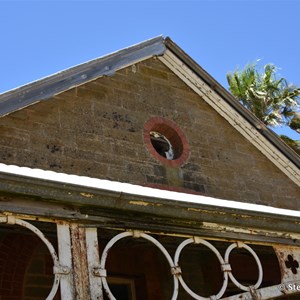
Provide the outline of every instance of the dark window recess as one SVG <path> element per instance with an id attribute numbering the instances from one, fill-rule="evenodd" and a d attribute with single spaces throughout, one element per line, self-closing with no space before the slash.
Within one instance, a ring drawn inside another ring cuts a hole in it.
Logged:
<path id="1" fill-rule="evenodd" d="M 109 284 L 110 289 L 115 298 L 119 300 L 134 300 L 132 297 L 131 286 L 127 284 Z M 103 289 L 104 296 L 104 300 L 109 299 L 104 290 Z"/>
<path id="2" fill-rule="evenodd" d="M 189 155 L 189 147 L 186 139 L 183 133 L 179 127 L 173 121 L 166 119 L 158 117 L 153 117 L 146 122 L 144 126 L 144 141 L 149 151 L 156 159 L 162 163 L 172 167 L 177 167 L 183 164 L 187 159 Z"/>
<path id="3" fill-rule="evenodd" d="M 153 146 L 157 153 L 163 157 L 164 157 L 169 160 L 171 160 L 175 159 L 175 156 L 172 144 L 171 143 L 164 135 L 160 133 L 155 131 L 151 131 L 150 134 L 150 136 L 151 142 Z"/>

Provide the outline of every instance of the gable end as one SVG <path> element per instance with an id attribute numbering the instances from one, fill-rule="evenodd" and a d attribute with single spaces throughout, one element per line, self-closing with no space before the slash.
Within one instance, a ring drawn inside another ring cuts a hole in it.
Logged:
<path id="1" fill-rule="evenodd" d="M 221 96 L 213 89 L 197 74 L 192 70 L 170 50 L 166 50 L 163 56 L 158 58 L 193 90 L 199 95 L 213 108 L 223 117 L 240 133 L 260 151 L 285 174 L 295 183 L 300 187 L 300 172 L 299 174 L 300 161 L 298 155 L 291 150 L 276 136 L 272 136 L 272 132 L 258 119 L 249 112 L 247 110 L 246 114 L 251 116 L 245 119 L 245 114 L 240 113 L 240 111 L 246 110 L 238 101 L 234 100 L 236 104 L 234 108 Z M 239 106 L 239 110 L 235 108 Z M 248 119 L 252 117 L 252 121 Z"/>

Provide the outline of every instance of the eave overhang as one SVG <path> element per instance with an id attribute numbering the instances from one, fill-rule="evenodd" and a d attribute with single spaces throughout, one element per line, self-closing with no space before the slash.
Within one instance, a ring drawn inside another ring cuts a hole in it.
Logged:
<path id="1" fill-rule="evenodd" d="M 155 189 L 141 186 L 124 183 L 34 169 L 16 167 L 0 164 L 0 188 L 1 214 L 13 214 L 24 216 L 31 216 L 35 219 L 58 219 L 81 223 L 85 226 L 91 226 L 107 228 L 136 229 L 185 235 L 194 235 L 219 239 L 240 239 L 264 244 L 277 243 L 296 245 L 300 245 L 300 211 L 295 211 L 208 197 Z"/>
<path id="2" fill-rule="evenodd" d="M 28 106 L 41 101 L 46 100 L 54 96 L 70 89 L 76 87 L 103 76 L 111 76 L 118 70 L 155 56 L 163 55 L 166 48 L 163 37 L 160 36 L 146 41 L 99 58 L 90 61 L 68 69 L 20 87 L 7 92 L 0 95 L 0 117 Z"/>

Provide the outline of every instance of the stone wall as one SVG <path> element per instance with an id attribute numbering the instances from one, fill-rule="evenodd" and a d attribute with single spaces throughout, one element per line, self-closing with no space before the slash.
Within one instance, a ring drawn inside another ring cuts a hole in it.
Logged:
<path id="1" fill-rule="evenodd" d="M 299 195 L 300 189 L 249 142 L 166 67 L 160 61 L 153 58 L 119 71 L 113 77 L 104 77 L 65 92 L 50 99 L 13 113 L 0 119 L 0 163 L 12 164 L 112 180 L 172 190 L 203 194 L 214 197 L 295 209 L 300 209 Z M 178 126 L 185 138 L 182 142 L 187 157 L 177 164 L 168 163 L 156 157 L 145 139 L 145 125 L 152 118 L 161 118 Z"/>

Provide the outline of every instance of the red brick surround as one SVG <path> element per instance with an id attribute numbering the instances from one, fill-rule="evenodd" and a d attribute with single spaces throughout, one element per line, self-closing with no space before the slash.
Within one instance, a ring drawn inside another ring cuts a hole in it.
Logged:
<path id="1" fill-rule="evenodd" d="M 176 167 L 180 166 L 185 163 L 188 158 L 189 154 L 189 146 L 186 138 L 182 131 L 176 123 L 170 120 L 160 117 L 153 117 L 147 121 L 144 126 L 144 141 L 150 153 L 158 160 L 162 163 L 172 167 Z M 160 133 L 168 139 L 172 145 L 175 151 L 175 159 L 169 160 L 159 154 L 152 145 L 150 135 L 150 131 L 155 131 Z"/>

